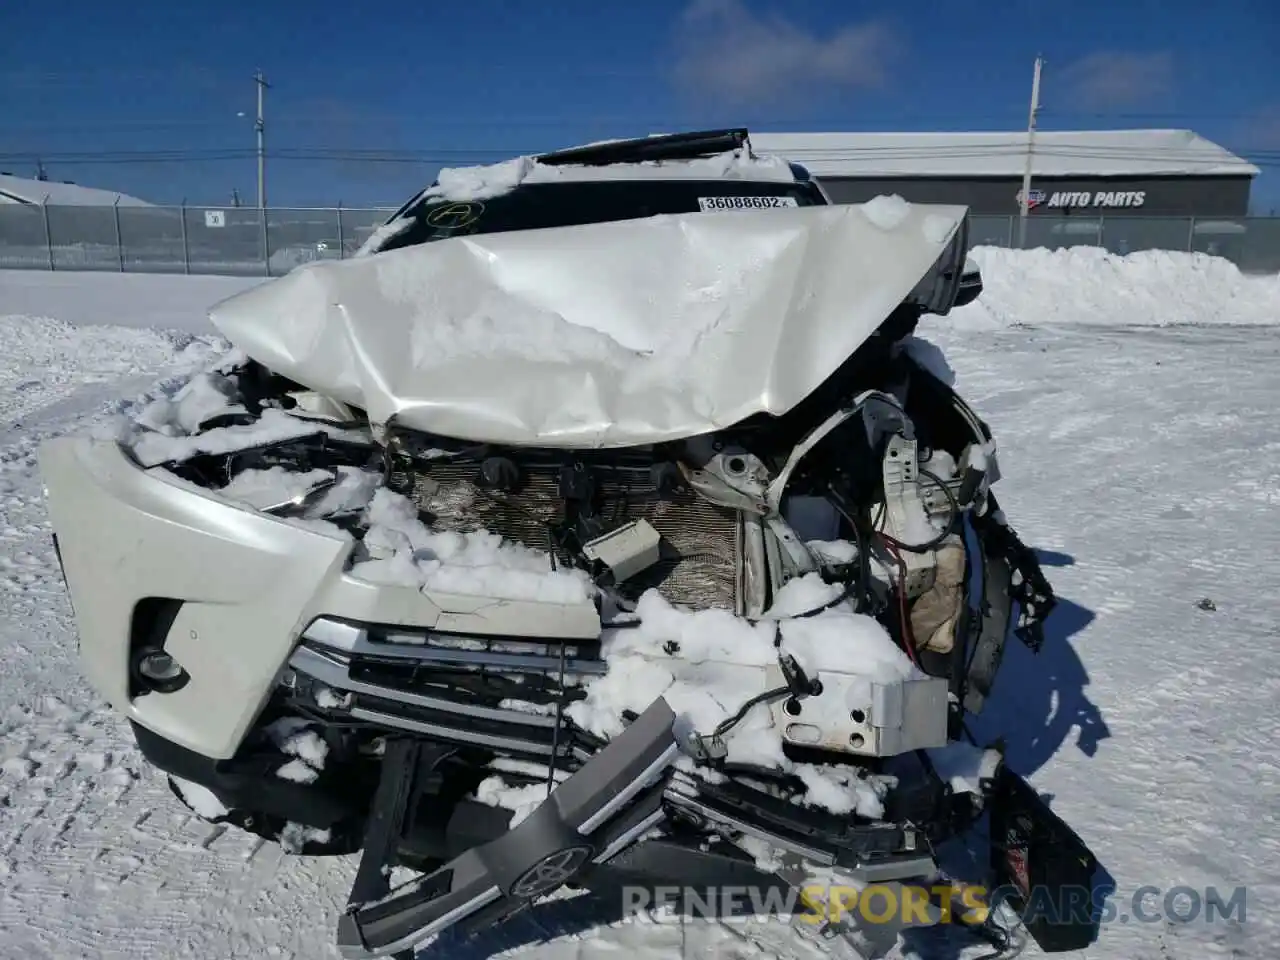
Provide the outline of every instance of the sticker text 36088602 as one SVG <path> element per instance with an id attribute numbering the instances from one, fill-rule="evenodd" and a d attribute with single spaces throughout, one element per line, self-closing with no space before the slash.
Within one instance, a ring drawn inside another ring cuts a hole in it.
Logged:
<path id="1" fill-rule="evenodd" d="M 798 206 L 796 198 L 788 196 L 719 196 L 715 197 L 699 197 L 698 202 L 701 211 L 771 209 Z"/>

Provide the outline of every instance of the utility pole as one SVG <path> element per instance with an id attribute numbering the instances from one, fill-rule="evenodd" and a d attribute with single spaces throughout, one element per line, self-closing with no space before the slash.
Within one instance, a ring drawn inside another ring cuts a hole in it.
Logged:
<path id="1" fill-rule="evenodd" d="M 1025 249 L 1027 220 L 1029 209 L 1029 197 L 1032 179 L 1034 133 L 1035 131 L 1037 114 L 1040 106 L 1039 97 L 1042 62 L 1042 58 L 1038 55 L 1035 61 L 1027 134 L 1027 150 L 1020 203 L 1019 236 L 1018 249 Z"/>
<path id="2" fill-rule="evenodd" d="M 265 156 L 264 92 L 268 85 L 260 68 L 256 73 L 254 78 L 257 86 L 257 112 L 255 126 L 257 145 L 257 183 L 258 205 L 259 209 L 266 209 Z"/>

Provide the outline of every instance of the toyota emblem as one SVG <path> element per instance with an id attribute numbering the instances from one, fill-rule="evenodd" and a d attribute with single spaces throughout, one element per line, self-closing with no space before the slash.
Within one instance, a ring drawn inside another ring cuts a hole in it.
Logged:
<path id="1" fill-rule="evenodd" d="M 551 891 L 561 886 L 578 872 L 593 851 L 590 846 L 576 846 L 563 849 L 545 857 L 532 866 L 515 881 L 510 890 L 510 896 L 522 899 L 530 899 Z"/>

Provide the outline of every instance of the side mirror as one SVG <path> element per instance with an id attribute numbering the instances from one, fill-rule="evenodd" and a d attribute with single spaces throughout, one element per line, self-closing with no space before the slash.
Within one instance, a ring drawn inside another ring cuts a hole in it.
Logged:
<path id="1" fill-rule="evenodd" d="M 954 306 L 959 307 L 971 303 L 979 297 L 983 289 L 983 283 L 981 273 L 976 263 L 966 256 L 966 258 Z"/>

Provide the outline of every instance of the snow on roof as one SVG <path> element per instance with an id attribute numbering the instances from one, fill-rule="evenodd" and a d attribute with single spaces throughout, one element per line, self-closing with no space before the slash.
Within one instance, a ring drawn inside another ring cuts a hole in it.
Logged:
<path id="1" fill-rule="evenodd" d="M 85 206 L 110 205 L 118 203 L 122 206 L 151 206 L 147 202 L 127 194 L 53 181 L 43 181 L 0 174 L 0 202 L 32 203 L 39 204 L 47 201 L 51 205 Z"/>
<path id="2" fill-rule="evenodd" d="M 683 160 L 667 160 L 593 165 L 571 164 L 542 164 L 533 156 L 523 156 L 491 165 L 440 169 L 436 184 L 424 192 L 426 196 L 460 201 L 485 199 L 508 192 L 523 184 L 603 180 L 689 179 L 694 180 L 729 179 L 794 182 L 795 175 L 786 162 L 778 158 L 753 156 L 741 149 L 718 154 Z"/>
<path id="3" fill-rule="evenodd" d="M 1024 175 L 1027 140 L 1026 132 L 988 132 L 954 133 L 923 132 L 919 133 L 752 133 L 750 139 L 753 150 L 763 154 L 776 154 L 803 165 L 816 177 L 1007 177 Z M 1042 177 L 1192 175 L 1258 175 L 1259 168 L 1189 130 L 1143 129 L 1094 131 L 1039 131 L 1034 136 L 1033 175 Z"/>

